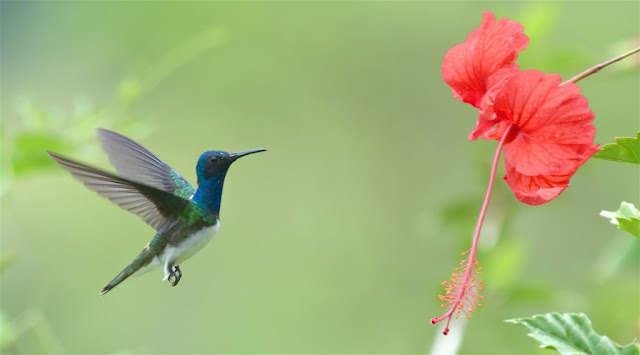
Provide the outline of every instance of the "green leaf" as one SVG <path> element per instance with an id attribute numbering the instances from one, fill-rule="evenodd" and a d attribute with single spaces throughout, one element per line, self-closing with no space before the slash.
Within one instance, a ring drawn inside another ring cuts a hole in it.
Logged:
<path id="1" fill-rule="evenodd" d="M 11 348 L 15 342 L 17 338 L 16 332 L 12 324 L 5 318 L 5 314 L 0 311 L 0 351 L 4 353 L 10 352 Z"/>
<path id="2" fill-rule="evenodd" d="M 609 354 L 636 355 L 640 354 L 640 344 L 635 340 L 631 343 L 625 346 L 618 345 L 605 336 L 598 335 L 592 328 L 591 322 L 585 314 L 565 313 L 567 314 L 553 313 L 536 315 L 531 318 L 522 318 L 505 320 L 507 322 L 524 325 L 532 331 L 528 335 L 540 342 L 542 348 L 554 349 L 560 353 L 565 354 Z"/>
<path id="3" fill-rule="evenodd" d="M 509 290 L 521 281 L 521 273 L 526 257 L 526 251 L 524 246 L 516 240 L 508 240 L 499 242 L 491 251 L 491 257 L 486 259 L 483 266 L 484 278 L 493 288 L 500 291 L 505 290 Z"/>
<path id="4" fill-rule="evenodd" d="M 608 211 L 601 211 L 600 215 L 604 217 L 609 218 L 611 223 L 617 225 L 621 229 L 632 234 L 640 239 L 640 212 L 633 204 L 626 202 L 622 202 L 620 207 L 618 211 L 614 212 Z"/>
<path id="5" fill-rule="evenodd" d="M 4 255 L 0 257 L 0 274 L 9 266 L 14 263 L 15 257 L 12 255 Z"/>
<path id="6" fill-rule="evenodd" d="M 67 149 L 68 144 L 62 137 L 47 132 L 29 131 L 25 131 L 16 136 L 13 141 L 14 146 L 12 148 L 13 156 L 11 157 L 13 166 L 13 173 L 18 177 L 25 175 L 43 168 L 55 166 L 55 162 L 46 154 L 46 150 L 63 151 Z"/>
<path id="7" fill-rule="evenodd" d="M 593 157 L 608 160 L 638 164 L 640 164 L 640 131 L 636 134 L 636 138 L 631 137 L 615 138 L 615 143 L 610 143 L 603 146 Z"/>

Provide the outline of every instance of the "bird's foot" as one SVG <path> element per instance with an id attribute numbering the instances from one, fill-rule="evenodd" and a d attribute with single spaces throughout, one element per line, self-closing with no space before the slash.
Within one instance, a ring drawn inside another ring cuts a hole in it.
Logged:
<path id="1" fill-rule="evenodd" d="M 169 275 L 168 280 L 171 284 L 173 288 L 176 286 L 180 280 L 182 276 L 182 272 L 179 266 L 177 266 L 177 265 L 173 267 L 173 270 L 170 270 L 170 274 Z"/>

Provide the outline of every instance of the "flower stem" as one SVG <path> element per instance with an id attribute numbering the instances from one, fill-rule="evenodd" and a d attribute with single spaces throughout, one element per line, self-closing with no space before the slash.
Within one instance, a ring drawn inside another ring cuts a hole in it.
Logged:
<path id="1" fill-rule="evenodd" d="M 572 82 L 575 83 L 580 80 L 588 76 L 597 72 L 607 66 L 623 59 L 627 57 L 640 51 L 640 47 L 639 47 L 625 53 L 621 55 L 599 64 L 577 75 L 561 84 L 562 85 L 568 82 Z"/>
<path id="2" fill-rule="evenodd" d="M 473 237 L 472 245 L 469 256 L 466 260 L 465 271 L 462 282 L 459 285 L 459 290 L 455 299 L 446 313 L 440 317 L 433 318 L 430 323 L 435 324 L 447 318 L 447 323 L 443 332 L 444 336 L 448 334 L 450 321 L 456 311 L 460 309 L 461 304 L 465 298 L 467 290 L 467 286 L 470 281 L 472 274 L 475 269 L 479 238 L 483 223 L 490 200 L 497 169 L 502 149 L 506 139 L 515 124 L 510 124 L 504 132 L 499 143 L 495 153 L 491 169 L 489 181 L 485 197 L 478 219 Z"/>

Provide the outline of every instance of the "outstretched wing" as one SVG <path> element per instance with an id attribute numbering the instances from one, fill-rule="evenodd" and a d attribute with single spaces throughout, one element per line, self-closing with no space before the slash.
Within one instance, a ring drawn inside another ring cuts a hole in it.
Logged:
<path id="1" fill-rule="evenodd" d="M 182 214 L 191 201 L 170 192 L 138 182 L 133 181 L 74 161 L 50 152 L 47 152 L 60 166 L 64 168 L 91 190 L 108 199 L 122 208 L 136 214 L 157 231 L 172 217 Z"/>
<path id="2" fill-rule="evenodd" d="M 157 189 L 175 194 L 184 198 L 188 198 L 195 193 L 195 189 L 177 172 L 148 150 L 138 143 L 125 136 L 109 130 L 98 128 L 98 136 L 102 143 L 103 148 L 108 155 L 110 161 L 120 175 L 125 178 L 134 181 L 140 182 Z"/>

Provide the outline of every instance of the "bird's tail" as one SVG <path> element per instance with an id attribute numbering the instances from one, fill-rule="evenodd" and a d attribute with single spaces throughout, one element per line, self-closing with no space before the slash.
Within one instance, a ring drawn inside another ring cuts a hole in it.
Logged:
<path id="1" fill-rule="evenodd" d="M 127 267 L 121 272 L 108 284 L 104 287 L 100 293 L 102 295 L 106 294 L 107 292 L 116 286 L 127 278 L 133 274 L 134 273 L 129 271 L 130 267 Z"/>
<path id="2" fill-rule="evenodd" d="M 132 275 L 139 271 L 144 271 L 141 268 L 147 269 L 147 267 L 153 259 L 153 256 L 150 252 L 149 245 L 147 245 L 139 255 L 124 269 L 110 282 L 103 288 L 100 294 L 103 295 Z"/>

